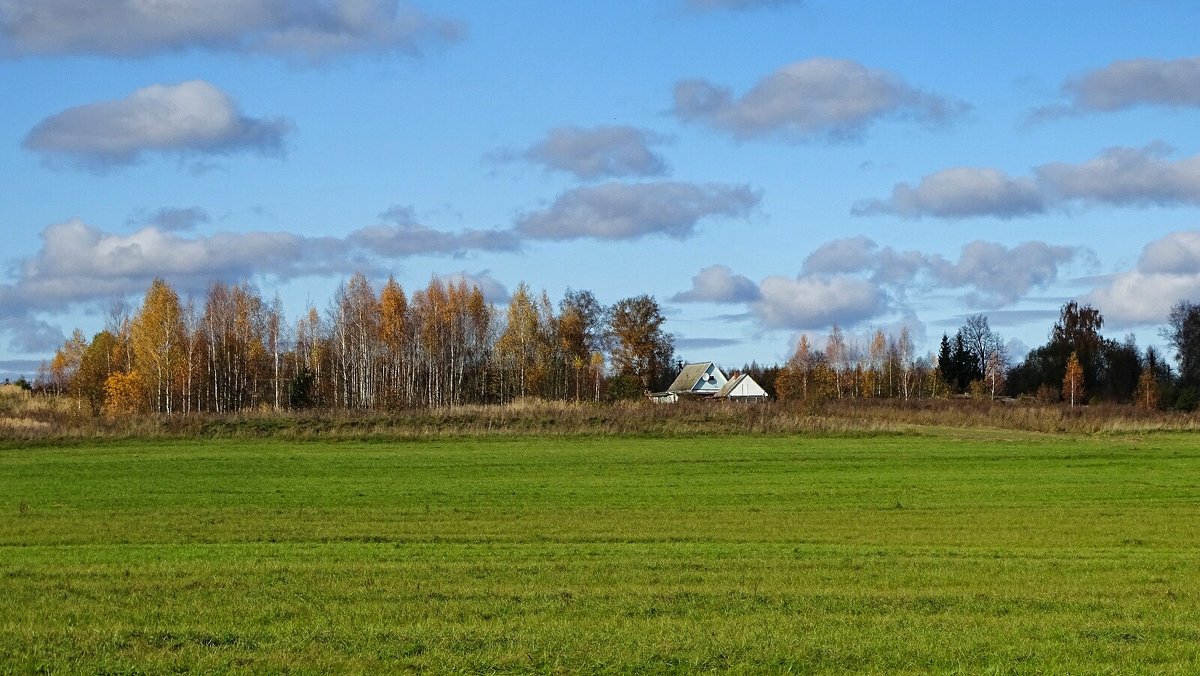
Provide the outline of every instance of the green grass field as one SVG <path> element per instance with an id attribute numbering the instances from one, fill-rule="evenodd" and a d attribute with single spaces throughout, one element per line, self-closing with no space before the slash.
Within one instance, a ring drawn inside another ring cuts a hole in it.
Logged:
<path id="1" fill-rule="evenodd" d="M 1195 434 L 1071 437 L 1005 432 L 931 430 L 925 435 L 857 437 L 482 439 L 363 443 L 206 440 L 0 447 L 0 670 L 11 672 L 133 673 L 254 671 L 687 672 L 717 670 L 784 672 L 1200 672 L 1200 439 Z"/>

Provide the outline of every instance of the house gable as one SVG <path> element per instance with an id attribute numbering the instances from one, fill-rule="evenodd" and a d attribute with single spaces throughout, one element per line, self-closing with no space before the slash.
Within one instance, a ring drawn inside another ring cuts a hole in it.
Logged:
<path id="1" fill-rule="evenodd" d="M 685 365 L 681 372 L 666 391 L 675 394 L 684 394 L 696 396 L 708 396 L 715 395 L 729 380 L 713 362 L 703 362 Z"/>
<path id="2" fill-rule="evenodd" d="M 727 398 L 731 400 L 752 401 L 761 401 L 770 397 L 765 390 L 747 374 L 741 374 L 725 383 L 715 396 L 717 398 Z"/>

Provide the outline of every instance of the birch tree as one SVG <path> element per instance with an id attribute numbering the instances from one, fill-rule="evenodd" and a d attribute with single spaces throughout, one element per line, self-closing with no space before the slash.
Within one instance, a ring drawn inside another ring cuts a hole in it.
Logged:
<path id="1" fill-rule="evenodd" d="M 913 370 L 913 359 L 914 349 L 909 330 L 907 326 L 902 326 L 896 343 L 898 356 L 900 361 L 901 381 L 901 389 L 904 400 L 908 401 L 910 394 L 910 386 Z"/>
<path id="2" fill-rule="evenodd" d="M 539 353 L 539 334 L 541 322 L 538 310 L 530 296 L 528 286 L 522 281 L 512 294 L 506 313 L 506 322 L 496 347 L 501 370 L 506 376 L 508 387 L 502 387 L 502 397 L 509 393 L 506 398 L 511 399 L 514 395 L 520 397 L 538 393 L 536 389 L 540 374 Z"/>
<path id="3" fill-rule="evenodd" d="M 411 367 L 409 360 L 411 348 L 410 321 L 408 314 L 408 301 L 402 286 L 390 275 L 380 293 L 380 317 L 379 328 L 382 353 L 381 357 L 382 379 L 384 384 L 385 400 L 390 403 L 403 405 L 410 402 L 408 371 Z"/>
<path id="4" fill-rule="evenodd" d="M 1073 351 L 1068 359 L 1066 370 L 1066 374 L 1063 381 L 1063 394 L 1068 400 L 1071 407 L 1075 406 L 1077 401 L 1082 402 L 1085 393 L 1084 386 L 1084 372 L 1077 354 Z"/>
<path id="5" fill-rule="evenodd" d="M 169 414 L 173 413 L 174 397 L 176 391 L 175 378 L 179 361 L 183 354 L 183 334 L 182 311 L 178 295 L 163 279 L 154 279 L 145 297 L 142 308 L 134 319 L 131 326 L 131 337 L 136 367 L 151 378 L 153 409 Z"/>
<path id="6" fill-rule="evenodd" d="M 842 331 L 838 325 L 834 323 L 826 340 L 825 353 L 826 361 L 834 376 L 834 389 L 838 398 L 842 398 L 843 386 L 843 373 L 849 361 L 849 352 Z"/>

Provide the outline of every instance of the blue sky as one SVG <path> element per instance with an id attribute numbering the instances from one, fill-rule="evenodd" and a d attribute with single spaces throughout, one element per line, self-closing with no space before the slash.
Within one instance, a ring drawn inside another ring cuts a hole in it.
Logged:
<path id="1" fill-rule="evenodd" d="M 1194 45 L 1200 9 L 1188 2 L 827 2 L 816 0 L 647 0 L 635 3 L 467 0 L 449 3 L 372 0 L 111 0 L 0 0 L 0 80 L 9 94 L 0 110 L 0 259 L 0 374 L 31 374 L 75 326 L 91 335 L 116 297 L 138 299 L 156 275 L 199 299 L 212 281 L 253 281 L 268 297 L 278 290 L 292 319 L 310 303 L 323 310 L 337 284 L 359 269 L 380 282 L 392 273 L 408 289 L 463 274 L 500 305 L 521 281 L 558 299 L 567 288 L 592 289 L 603 303 L 650 292 L 663 304 L 681 357 L 727 364 L 784 361 L 801 331 L 819 338 L 836 322 L 853 335 L 908 325 L 928 352 L 968 314 L 983 312 L 1015 349 L 1042 344 L 1061 304 L 1075 298 L 1100 308 L 1110 337 L 1133 331 L 1146 346 L 1176 300 L 1200 300 L 1200 57 Z"/>

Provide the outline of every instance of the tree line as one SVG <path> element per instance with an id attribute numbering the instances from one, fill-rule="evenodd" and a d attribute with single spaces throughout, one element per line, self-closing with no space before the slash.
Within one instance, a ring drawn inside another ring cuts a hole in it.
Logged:
<path id="1" fill-rule="evenodd" d="M 146 412 L 181 413 L 304 408 L 389 409 L 509 402 L 522 397 L 594 402 L 635 397 L 665 388 L 680 368 L 660 305 L 651 295 L 628 297 L 606 307 L 589 291 L 568 290 L 557 303 L 520 283 L 504 309 L 491 306 L 476 285 L 432 278 L 427 286 L 409 293 L 392 277 L 377 291 L 363 274 L 356 274 L 339 286 L 323 312 L 311 306 L 293 321 L 286 321 L 278 296 L 267 301 L 253 285 L 213 283 L 202 299 L 183 299 L 165 280 L 155 279 L 136 310 L 119 301 L 108 310 L 104 328 L 89 340 L 77 329 L 38 374 L 39 389 L 73 396 L 94 414 Z M 1118 341 L 1102 336 L 1103 318 L 1097 309 L 1071 301 L 1063 306 L 1047 340 L 1016 363 L 984 314 L 971 315 L 953 335 L 943 334 L 937 353 L 918 356 L 907 327 L 892 335 L 879 328 L 859 342 L 834 325 L 818 350 L 814 339 L 803 334 L 785 365 L 741 367 L 781 400 L 806 401 L 847 398 L 1034 397 L 1042 401 L 1135 403 L 1141 407 L 1194 409 L 1200 399 L 1200 305 L 1181 300 L 1172 308 L 1162 335 L 1175 350 L 1175 369 L 1152 347 L 1140 350 L 1131 334 Z"/>
<path id="2" fill-rule="evenodd" d="M 338 287 L 323 313 L 311 306 L 293 322 L 286 321 L 278 296 L 268 302 L 253 285 L 214 283 L 202 299 L 184 299 L 163 279 L 154 280 L 135 312 L 119 301 L 107 313 L 104 328 L 89 340 L 77 329 L 38 374 L 40 389 L 74 396 L 94 414 L 148 412 L 177 413 L 309 408 L 375 409 L 507 402 L 520 397 L 597 401 L 610 397 L 640 396 L 644 390 L 664 387 L 673 374 L 674 339 L 662 329 L 665 318 L 655 298 L 647 295 L 633 296 L 606 307 L 589 291 L 569 290 L 556 305 L 544 291 L 537 296 L 522 282 L 503 311 L 488 304 L 478 286 L 433 278 L 426 287 L 409 293 L 392 277 L 377 292 L 363 274 L 356 274 Z"/>
<path id="3" fill-rule="evenodd" d="M 817 350 L 808 335 L 802 335 L 791 358 L 775 375 L 773 385 L 780 399 L 805 400 L 857 397 L 917 398 L 962 395 L 978 398 L 1031 397 L 1044 402 L 1064 401 L 1073 406 L 1093 402 L 1129 403 L 1145 408 L 1195 409 L 1200 401 L 1200 304 L 1182 300 L 1172 307 L 1161 335 L 1175 351 L 1175 370 L 1152 346 L 1140 351 L 1132 333 L 1117 341 L 1102 335 L 1103 315 L 1093 307 L 1072 301 L 1064 304 L 1045 344 L 1034 348 L 1018 363 L 1014 362 L 1003 340 L 991 327 L 985 314 L 970 315 L 953 336 L 943 333 L 937 354 L 915 358 L 907 327 L 893 337 L 877 329 L 864 346 L 849 340 L 836 324 L 825 338 L 823 350 Z"/>

